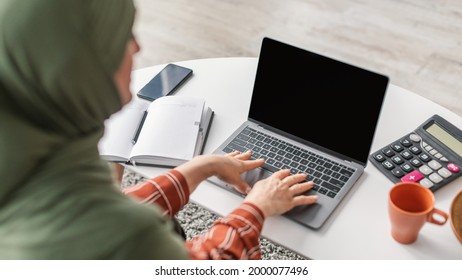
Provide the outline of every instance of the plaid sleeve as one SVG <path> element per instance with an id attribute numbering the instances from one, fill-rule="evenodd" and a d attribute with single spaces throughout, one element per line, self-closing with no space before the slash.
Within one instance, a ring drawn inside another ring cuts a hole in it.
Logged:
<path id="1" fill-rule="evenodd" d="M 164 214 L 173 217 L 189 200 L 189 189 L 185 179 L 181 173 L 173 169 L 163 174 L 136 185 L 125 188 L 121 191 L 127 195 L 135 198 L 141 201 L 141 203 L 153 204 L 157 204 L 165 211 Z"/>
<path id="2" fill-rule="evenodd" d="M 251 260 L 261 259 L 261 254 L 259 242 L 259 237 L 262 229 L 264 218 L 263 214 L 259 208 L 252 204 L 246 202 L 225 217 L 218 219 L 214 224 L 211 229 L 189 241 L 185 242 L 191 259 L 253 259 Z"/>

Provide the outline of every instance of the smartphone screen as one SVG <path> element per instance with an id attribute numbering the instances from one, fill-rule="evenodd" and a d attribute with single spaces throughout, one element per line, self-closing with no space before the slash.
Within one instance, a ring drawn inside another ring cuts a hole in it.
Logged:
<path id="1" fill-rule="evenodd" d="M 152 101 L 160 97 L 168 95 L 172 95 L 177 88 L 192 75 L 192 69 L 191 69 L 174 64 L 168 64 L 143 87 L 137 94 L 141 98 L 143 98 Z"/>

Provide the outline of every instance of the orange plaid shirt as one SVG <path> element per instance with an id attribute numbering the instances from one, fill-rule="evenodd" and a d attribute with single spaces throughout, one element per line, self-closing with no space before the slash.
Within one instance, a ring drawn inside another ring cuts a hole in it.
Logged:
<path id="1" fill-rule="evenodd" d="M 261 259 L 261 254 L 259 242 L 259 238 L 263 225 L 264 217 L 262 211 L 256 206 L 248 202 L 244 202 L 236 209 L 226 216 L 217 220 L 211 228 L 206 232 L 192 239 L 185 242 L 189 255 L 191 259 Z M 189 188 L 183 175 L 179 172 L 172 169 L 166 173 L 133 186 L 124 189 L 123 192 L 128 195 L 136 198 L 143 203 L 156 204 L 164 210 L 164 214 L 173 217 L 189 200 Z"/>

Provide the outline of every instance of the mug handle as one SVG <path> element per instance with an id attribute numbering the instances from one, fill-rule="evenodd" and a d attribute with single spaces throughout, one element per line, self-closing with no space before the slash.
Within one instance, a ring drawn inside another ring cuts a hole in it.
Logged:
<path id="1" fill-rule="evenodd" d="M 429 214 L 427 220 L 428 222 L 439 225 L 443 225 L 447 222 L 448 218 L 448 214 L 441 210 L 434 208 Z M 437 215 L 443 218 L 443 220 L 438 220 L 434 218 L 434 215 Z"/>

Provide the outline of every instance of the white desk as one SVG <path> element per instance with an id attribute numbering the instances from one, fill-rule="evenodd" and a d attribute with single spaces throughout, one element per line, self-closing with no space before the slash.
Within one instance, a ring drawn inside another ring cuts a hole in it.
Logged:
<path id="1" fill-rule="evenodd" d="M 302 255 L 312 259 L 462 259 L 462 246 L 453 233 L 449 221 L 443 226 L 425 224 L 416 243 L 409 245 L 402 245 L 394 241 L 391 236 L 387 210 L 387 195 L 392 183 L 373 166 L 369 163 L 364 174 L 322 228 L 316 231 L 302 226 L 282 216 L 271 217 L 264 223 L 263 236 Z M 176 93 L 203 97 L 215 112 L 215 116 L 204 153 L 210 153 L 223 141 L 247 118 L 257 63 L 257 58 L 216 58 L 176 62 L 194 70 L 194 76 Z M 458 127 L 462 127 L 462 118 L 437 104 L 399 87 L 390 84 L 375 140 L 371 152 L 376 151 L 414 129 L 431 116 L 436 113 L 450 121 Z M 203 182 L 191 197 L 192 201 L 222 216 L 227 214 L 241 203 L 241 198 L 208 182 Z M 436 207 L 448 212 L 452 199 L 462 187 L 462 177 L 435 193 Z M 158 65 L 153 67 L 133 71 L 132 91 L 136 92 L 165 65 Z M 166 169 L 146 167 L 137 167 L 133 170 L 149 177 L 154 177 Z"/>

